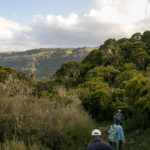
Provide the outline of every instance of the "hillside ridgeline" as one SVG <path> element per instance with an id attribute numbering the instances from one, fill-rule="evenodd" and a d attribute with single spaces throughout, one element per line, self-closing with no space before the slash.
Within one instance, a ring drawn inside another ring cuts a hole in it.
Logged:
<path id="1" fill-rule="evenodd" d="M 44 48 L 32 50 L 30 50 L 22 52 L 6 52 L 0 53 L 0 65 L 4 65 L 3 66 L 15 68 L 17 71 L 21 71 L 25 73 L 31 74 L 35 74 L 37 78 L 38 77 L 46 77 L 55 73 L 62 63 L 69 61 L 75 61 L 79 62 L 86 57 L 93 48 L 84 47 L 82 48 Z"/>

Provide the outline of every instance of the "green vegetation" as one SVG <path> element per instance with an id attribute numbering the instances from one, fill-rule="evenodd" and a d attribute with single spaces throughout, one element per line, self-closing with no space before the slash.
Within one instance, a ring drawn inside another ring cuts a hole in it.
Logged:
<path id="1" fill-rule="evenodd" d="M 150 122 L 149 117 L 150 110 L 149 99 L 150 91 L 149 87 L 150 83 L 149 72 L 150 61 L 149 48 L 150 31 L 146 31 L 142 34 L 140 33 L 136 33 L 129 39 L 126 38 L 117 40 L 113 39 L 109 39 L 105 41 L 103 45 L 100 46 L 98 50 L 93 51 L 81 62 L 75 70 L 81 70 L 82 67 L 82 72 L 75 78 L 70 78 L 69 83 L 77 83 L 75 84 L 70 84 L 70 88 L 72 88 L 76 91 L 78 95 L 81 100 L 82 104 L 89 114 L 99 122 L 107 120 L 111 120 L 113 112 L 117 110 L 118 108 L 122 109 L 126 116 L 125 117 L 130 119 L 131 122 L 138 122 L 135 126 L 131 126 L 128 128 L 141 128 L 145 129 L 149 127 Z M 59 81 L 62 81 L 69 77 L 69 74 L 63 66 L 68 64 L 63 64 L 60 70 L 59 69 L 59 74 L 63 73 Z M 71 66 L 70 61 L 67 66 Z M 65 87 L 67 86 L 61 82 Z M 57 76 L 57 73 L 54 75 Z"/>
<path id="2" fill-rule="evenodd" d="M 54 100 L 48 99 L 40 99 L 28 97 L 22 98 L 24 97 L 17 96 L 9 98 L 5 96 L 0 99 L 0 140 L 5 148 L 6 150 L 12 144 L 15 150 L 15 145 L 19 149 L 21 146 L 22 148 L 35 149 L 32 147 L 36 146 L 40 149 L 37 145 L 43 145 L 43 149 L 47 147 L 47 148 L 59 150 L 76 149 L 76 148 L 81 149 L 85 149 L 89 141 L 90 137 L 90 131 L 93 129 L 94 125 L 91 119 L 81 106 L 79 100 L 75 94 L 71 95 L 65 95 L 66 93 L 63 88 L 57 87 L 59 93 L 59 99 Z M 66 98 L 66 101 L 63 100 Z"/>
<path id="3" fill-rule="evenodd" d="M 10 68 L 1 67 L 4 73 L 7 72 L 8 74 L 7 78 L 3 78 L 3 80 L 0 84 L 0 122 L 0 135 L 1 149 L 7 150 L 8 149 L 14 150 L 21 149 L 34 150 L 38 150 L 57 149 L 55 150 L 85 149 L 90 139 L 90 132 L 95 126 L 91 118 L 83 108 L 81 105 L 81 102 L 76 94 L 71 91 L 66 91 L 65 87 L 54 84 L 50 88 L 46 90 L 46 89 L 51 81 L 48 82 L 44 80 L 43 85 L 41 82 L 37 82 L 30 77 L 25 75 L 27 74 L 18 73 Z M 19 85 L 20 89 L 16 94 L 16 90 L 11 90 L 11 94 L 7 92 L 8 87 L 12 89 L 19 89 L 18 87 Z M 21 88 L 19 82 L 23 83 Z M 29 92 L 27 89 L 29 89 L 33 92 L 27 93 Z M 48 83 L 45 87 L 44 82 Z M 38 93 L 37 88 L 40 92 L 40 94 L 36 94 Z M 0 76 L 3 77 L 3 72 Z M 9 72 L 5 71 L 9 69 Z M 25 91 L 21 90 L 26 89 Z M 13 80 L 13 84 L 11 84 Z"/>
<path id="4" fill-rule="evenodd" d="M 126 150 L 138 150 L 143 149 L 148 150 L 149 146 L 150 118 L 149 120 L 150 110 L 150 35 L 150 31 L 145 31 L 143 34 L 139 33 L 135 33 L 129 39 L 125 38 L 119 39 L 120 40 L 110 39 L 106 40 L 99 48 L 94 50 L 81 62 L 72 61 L 62 64 L 55 74 L 48 78 L 35 79 L 35 74 L 30 75 L 15 71 L 13 69 L 0 66 L 0 121 L 0 140 L 2 149 L 6 150 L 9 149 L 45 150 L 49 149 L 62 150 L 81 150 L 85 149 L 90 141 L 90 134 L 92 129 L 96 127 L 101 128 L 104 140 L 108 141 L 107 131 L 109 126 L 112 122 L 112 118 L 113 112 L 121 108 L 125 116 L 124 128 L 127 141 L 124 146 Z"/>

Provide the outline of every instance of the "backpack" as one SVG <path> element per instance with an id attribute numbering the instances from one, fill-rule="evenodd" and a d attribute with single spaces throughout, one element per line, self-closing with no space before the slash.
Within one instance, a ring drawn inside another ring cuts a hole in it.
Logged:
<path id="1" fill-rule="evenodd" d="M 114 126 L 112 126 L 109 132 L 109 136 L 108 139 L 112 142 L 117 142 L 118 137 L 116 129 L 115 130 Z"/>
<path id="2" fill-rule="evenodd" d="M 121 113 L 117 113 L 115 117 L 117 120 L 122 120 L 122 114 Z"/>

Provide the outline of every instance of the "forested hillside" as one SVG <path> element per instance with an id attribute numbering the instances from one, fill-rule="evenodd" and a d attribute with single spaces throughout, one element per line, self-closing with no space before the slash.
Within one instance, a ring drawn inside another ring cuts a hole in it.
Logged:
<path id="1" fill-rule="evenodd" d="M 113 39 L 109 39 L 104 42 L 99 48 L 94 50 L 80 63 L 76 62 L 72 62 L 64 63 L 57 71 L 53 76 L 51 80 L 50 84 L 44 83 L 37 87 L 37 92 L 39 97 L 48 97 L 52 98 L 51 92 L 53 91 L 50 85 L 55 84 L 62 85 L 68 90 L 76 93 L 80 100 L 82 105 L 87 112 L 99 123 L 112 121 L 112 114 L 119 109 L 121 109 L 125 116 L 125 124 L 124 128 L 127 134 L 127 141 L 128 141 L 125 145 L 126 149 L 131 150 L 137 149 L 141 150 L 143 148 L 147 150 L 149 149 L 148 145 L 149 141 L 146 133 L 150 133 L 149 131 L 150 121 L 149 117 L 150 113 L 150 43 L 150 31 L 145 31 L 143 34 L 139 33 L 135 33 L 129 39 L 125 38 L 119 39 L 117 40 Z M 106 128 L 105 133 L 107 134 Z"/>
<path id="2" fill-rule="evenodd" d="M 10 147 L 14 150 L 21 149 L 54 150 L 85 150 L 90 140 L 91 130 L 96 127 L 101 129 L 103 135 L 105 140 L 108 141 L 107 132 L 108 127 L 112 122 L 112 114 L 120 108 L 125 116 L 125 121 L 123 126 L 125 131 L 126 141 L 124 145 L 124 150 L 140 150 L 142 149 L 149 150 L 150 116 L 150 31 L 146 31 L 143 33 L 135 33 L 130 38 L 114 39 L 108 39 L 99 48 L 94 50 L 84 59 L 80 62 L 71 61 L 63 64 L 61 66 L 51 78 L 35 79 L 33 75 L 31 76 L 22 73 L 18 73 L 14 70 L 10 68 L 0 67 L 0 85 L 2 90 L 0 92 L 2 98 L 0 100 L 0 134 L 1 146 L 5 148 Z M 11 85 L 12 89 L 17 89 L 18 84 L 8 84 L 9 78 L 14 76 L 13 80 L 23 84 L 18 90 L 18 92 L 11 90 L 7 93 L 5 89 Z M 21 91 L 19 89 L 26 89 L 26 90 Z M 14 94 L 9 94 L 11 92 Z"/>
<path id="3" fill-rule="evenodd" d="M 150 113 L 150 49 L 150 31 L 146 31 L 142 34 L 140 33 L 136 33 L 129 38 L 130 39 L 125 38 L 117 40 L 113 39 L 109 39 L 102 45 L 97 49 L 93 51 L 80 63 L 74 62 L 70 62 L 63 64 L 54 76 L 56 82 L 63 84 L 67 88 L 73 88 L 77 92 L 82 104 L 89 114 L 98 121 L 111 120 L 112 113 L 119 108 L 122 109 L 125 114 L 127 119 L 134 118 L 135 125 L 130 127 L 135 128 L 139 128 L 137 127 L 145 128 L 149 127 L 150 123 L 149 115 Z"/>
<path id="4" fill-rule="evenodd" d="M 31 74 L 35 74 L 37 78 L 38 77 L 46 77 L 55 73 L 62 63 L 69 61 L 76 61 L 78 62 L 85 58 L 93 48 L 84 47 L 82 48 L 44 48 L 32 50 L 30 50 L 23 52 L 6 52 L 0 53 L 0 65 L 3 65 L 7 67 L 11 67 L 16 69 L 17 71 L 21 71 L 25 73 Z"/>

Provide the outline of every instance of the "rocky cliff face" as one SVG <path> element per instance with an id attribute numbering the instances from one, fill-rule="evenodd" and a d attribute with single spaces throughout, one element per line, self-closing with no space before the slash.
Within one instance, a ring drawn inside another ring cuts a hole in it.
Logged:
<path id="1" fill-rule="evenodd" d="M 7 67 L 11 67 L 17 69 L 15 70 L 20 71 L 31 74 L 35 73 L 37 77 L 43 77 L 48 76 L 54 73 L 59 68 L 62 63 L 70 61 L 76 61 L 78 62 L 85 58 L 89 53 L 89 52 L 93 50 L 95 48 L 90 48 L 84 47 L 82 48 L 44 48 L 26 51 L 24 52 L 18 52 L 4 53 L 0 53 L 0 65 L 3 65 Z"/>

